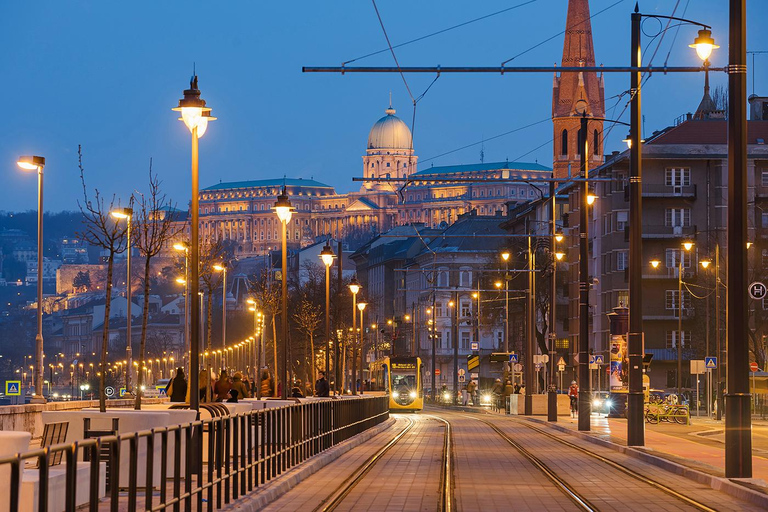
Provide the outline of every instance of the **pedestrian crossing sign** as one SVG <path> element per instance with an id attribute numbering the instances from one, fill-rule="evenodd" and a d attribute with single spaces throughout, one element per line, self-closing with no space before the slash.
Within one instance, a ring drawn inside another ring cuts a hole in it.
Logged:
<path id="1" fill-rule="evenodd" d="M 156 386 L 156 390 L 159 392 L 159 396 L 162 397 L 168 396 L 166 394 L 166 386 Z"/>
<path id="2" fill-rule="evenodd" d="M 516 354 L 509 354 L 509 363 L 518 363 L 518 355 Z"/>
<path id="3" fill-rule="evenodd" d="M 120 387 L 119 390 L 119 397 L 124 397 L 126 393 L 126 388 L 124 387 Z"/>
<path id="4" fill-rule="evenodd" d="M 710 357 L 705 357 L 705 368 L 708 369 L 716 369 L 717 367 L 717 357 L 709 356 Z"/>
<path id="5" fill-rule="evenodd" d="M 8 396 L 21 396 L 21 381 L 6 381 L 5 394 Z"/>

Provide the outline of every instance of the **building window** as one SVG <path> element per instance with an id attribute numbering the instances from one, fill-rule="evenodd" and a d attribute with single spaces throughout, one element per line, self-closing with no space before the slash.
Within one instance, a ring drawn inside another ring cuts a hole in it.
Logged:
<path id="1" fill-rule="evenodd" d="M 617 254 L 617 267 L 616 267 L 618 271 L 622 271 L 626 270 L 628 263 L 628 251 L 618 251 Z"/>
<path id="2" fill-rule="evenodd" d="M 471 286 L 471 282 L 472 278 L 471 275 L 471 271 L 467 269 L 461 269 L 459 275 L 459 286 L 466 287 Z"/>
<path id="3" fill-rule="evenodd" d="M 503 347 L 503 331 L 497 331 L 497 337 L 496 335 L 497 341 L 497 345 L 496 345 L 498 349 L 502 349 L 500 348 Z"/>
<path id="4" fill-rule="evenodd" d="M 667 208 L 665 212 L 665 225 L 668 227 L 690 227 L 690 208 Z"/>
<path id="5" fill-rule="evenodd" d="M 463 350 L 469 350 L 470 346 L 470 332 L 466 331 L 462 331 L 461 334 L 461 343 L 460 348 Z"/>
<path id="6" fill-rule="evenodd" d="M 391 165 L 389 162 L 387 162 L 386 166 L 388 169 Z"/>
<path id="7" fill-rule="evenodd" d="M 568 155 L 568 134 L 567 130 L 563 129 L 561 133 L 561 149 L 560 154 L 563 155 Z"/>
<path id="8" fill-rule="evenodd" d="M 599 134 L 598 130 L 594 130 L 593 143 L 593 154 L 598 156 L 599 152 Z"/>
<path id="9" fill-rule="evenodd" d="M 460 314 L 461 318 L 468 318 L 472 316 L 471 309 L 471 302 L 467 301 L 462 301 L 460 305 Z"/>
<path id="10" fill-rule="evenodd" d="M 692 262 L 693 254 L 687 251 L 681 249 L 667 248 L 666 251 L 666 267 L 669 269 L 675 269 L 679 268 L 680 260 L 681 256 L 683 260 L 682 262 L 684 268 L 691 268 Z"/>
<path id="11" fill-rule="evenodd" d="M 617 293 L 617 306 L 628 306 L 629 302 L 629 290 L 618 290 Z"/>
<path id="12" fill-rule="evenodd" d="M 761 215 L 761 224 L 762 228 L 768 228 L 768 212 L 762 212 Z"/>
<path id="13" fill-rule="evenodd" d="M 617 211 L 616 214 L 616 231 L 623 232 L 626 228 L 628 224 L 628 211 Z"/>
<path id="14" fill-rule="evenodd" d="M 690 168 L 667 168 L 665 174 L 665 184 L 669 187 L 675 187 L 690 186 Z"/>
<path id="15" fill-rule="evenodd" d="M 678 301 L 678 290 L 666 290 L 666 310 L 672 310 L 676 311 L 680 308 L 680 304 Z M 690 293 L 683 289 L 682 300 L 682 309 L 689 309 L 691 302 Z"/>
<path id="16" fill-rule="evenodd" d="M 666 331 L 666 349 L 677 349 L 677 341 L 679 337 L 679 331 Z M 690 339 L 690 331 L 682 331 L 681 342 L 682 340 L 682 347 L 688 346 Z"/>

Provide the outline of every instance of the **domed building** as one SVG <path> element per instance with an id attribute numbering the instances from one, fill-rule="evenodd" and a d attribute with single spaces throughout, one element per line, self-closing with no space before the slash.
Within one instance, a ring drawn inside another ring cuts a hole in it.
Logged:
<path id="1" fill-rule="evenodd" d="M 536 177 L 551 177 L 552 169 L 537 164 L 516 162 L 504 162 L 432 167 L 419 171 L 411 130 L 397 115 L 391 103 L 384 115 L 374 123 L 369 133 L 363 161 L 363 177 L 380 179 L 411 178 L 406 182 L 364 182 L 358 191 L 340 195 L 331 186 L 312 179 L 268 179 L 219 183 L 200 190 L 200 235 L 203 241 L 226 239 L 236 241 L 236 255 L 240 258 L 262 256 L 280 247 L 280 223 L 271 209 L 284 186 L 295 210 L 287 230 L 289 246 L 295 248 L 307 246 L 322 238 L 347 239 L 354 245 L 398 225 L 420 223 L 434 227 L 455 222 L 461 214 L 474 210 L 481 215 L 504 215 L 510 205 L 539 197 L 538 188 L 524 181 Z"/>

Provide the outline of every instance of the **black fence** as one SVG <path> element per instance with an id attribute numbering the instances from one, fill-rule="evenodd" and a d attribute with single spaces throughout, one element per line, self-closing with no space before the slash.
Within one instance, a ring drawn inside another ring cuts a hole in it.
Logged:
<path id="1" fill-rule="evenodd" d="M 190 423 L 125 434 L 105 436 L 52 446 L 0 459 L 0 467 L 10 465 L 10 491 L 8 497 L 11 511 L 19 510 L 20 497 L 19 486 L 25 462 L 36 462 L 39 480 L 37 499 L 39 512 L 47 512 L 49 499 L 49 473 L 52 460 L 63 455 L 63 464 L 66 475 L 66 496 L 63 508 L 67 511 L 75 511 L 79 493 L 87 490 L 78 488 L 77 465 L 79 458 L 88 462 L 88 507 L 90 511 L 127 509 L 158 510 L 216 510 L 273 479 L 305 460 L 386 420 L 389 415 L 387 396 L 317 401 L 233 415 L 222 415 L 222 408 L 213 407 L 207 410 L 215 417 Z M 120 459 L 128 456 L 128 487 L 120 487 Z M 144 482 L 139 479 L 139 453 L 145 449 Z M 107 496 L 100 499 L 100 482 L 106 478 Z M 158 464 L 160 475 L 160 485 L 153 484 Z M 106 461 L 106 476 L 102 465 Z"/>

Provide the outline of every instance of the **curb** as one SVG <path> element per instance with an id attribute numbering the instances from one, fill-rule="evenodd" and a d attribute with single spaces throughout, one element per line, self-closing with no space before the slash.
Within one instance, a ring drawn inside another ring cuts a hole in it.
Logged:
<path id="1" fill-rule="evenodd" d="M 625 446 L 593 436 L 589 434 L 577 431 L 536 418 L 530 418 L 526 420 L 546 426 L 554 430 L 566 433 L 595 444 L 614 450 L 701 484 L 706 485 L 713 489 L 724 493 L 736 498 L 768 509 L 768 495 L 745 487 L 738 479 L 729 479 L 712 475 L 706 473 L 649 453 L 640 449 Z"/>
<path id="2" fill-rule="evenodd" d="M 345 453 L 360 445 L 394 425 L 396 420 L 392 417 L 376 426 L 358 434 L 347 440 L 303 462 L 272 481 L 239 498 L 237 502 L 223 508 L 226 511 L 257 511 L 261 510 L 276 500 L 310 476 Z"/>

